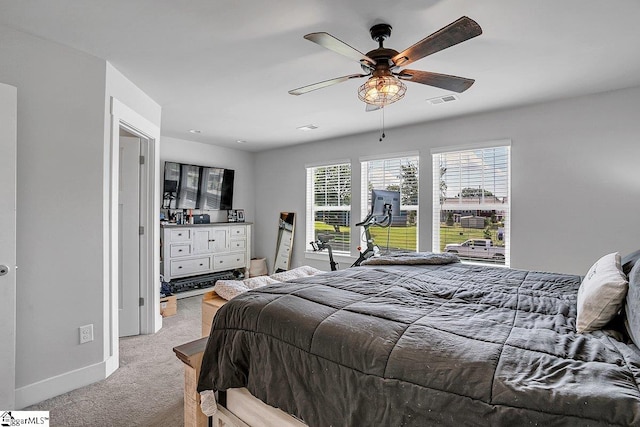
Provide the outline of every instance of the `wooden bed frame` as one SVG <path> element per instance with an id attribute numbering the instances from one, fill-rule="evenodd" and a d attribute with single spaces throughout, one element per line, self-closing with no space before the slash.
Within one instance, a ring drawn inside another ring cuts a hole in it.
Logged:
<path id="1" fill-rule="evenodd" d="M 184 427 L 205 427 L 209 425 L 207 418 L 200 409 L 200 399 L 196 389 L 203 355 L 207 340 L 207 336 L 200 339 L 172 348 L 177 357 L 185 364 L 184 369 Z"/>
<path id="2" fill-rule="evenodd" d="M 214 290 L 206 293 L 202 297 L 202 327 L 201 332 L 202 338 L 173 348 L 174 353 L 184 364 L 184 427 L 205 427 L 209 425 L 207 417 L 200 409 L 200 397 L 196 390 L 203 354 L 206 344 L 213 319 L 218 309 L 228 302 L 216 294 Z M 225 424 L 213 424 L 216 426 Z"/>
<path id="3" fill-rule="evenodd" d="M 205 427 L 209 426 L 222 427 L 249 427 L 256 424 L 289 427 L 303 427 L 305 424 L 279 409 L 271 407 L 253 396 L 245 389 L 234 389 L 218 394 L 218 412 L 210 419 L 200 410 L 200 396 L 196 389 L 203 355 L 213 319 L 218 309 L 227 302 L 213 291 L 203 294 L 202 309 L 202 338 L 173 348 L 174 353 L 184 364 L 184 427 Z"/>
<path id="4" fill-rule="evenodd" d="M 409 387 L 386 388 L 391 382 L 377 372 L 386 372 L 390 358 L 379 364 L 381 369 L 368 375 L 365 365 L 352 363 L 355 367 L 365 366 L 358 371 L 367 379 L 377 374 L 380 381 L 374 384 L 376 390 L 384 390 L 377 395 L 389 399 L 378 404 L 379 412 L 374 412 L 367 403 L 372 396 L 361 392 L 357 399 L 358 405 L 351 407 L 360 419 L 367 419 L 367 423 L 373 424 L 385 416 L 388 424 L 400 424 L 407 421 L 408 417 L 421 417 L 432 422 L 465 421 L 473 423 L 478 417 L 484 417 L 495 422 L 512 423 L 521 418 L 543 424 L 549 421 L 571 423 L 613 423 L 621 425 L 637 425 L 639 398 L 629 390 L 637 390 L 637 381 L 633 381 L 637 372 L 633 367 L 637 365 L 638 357 L 634 348 L 627 348 L 624 343 L 618 342 L 605 331 L 592 336 L 577 336 L 574 329 L 577 318 L 574 304 L 577 298 L 577 292 L 583 280 L 580 276 L 512 270 L 518 273 L 517 277 L 510 270 L 490 269 L 483 272 L 475 266 L 466 267 L 454 265 L 439 271 L 438 267 L 422 266 L 423 271 L 409 271 L 409 267 L 389 267 L 390 271 L 366 269 L 356 273 L 361 281 L 367 280 L 381 287 L 384 291 L 389 287 L 401 287 L 396 281 L 388 283 L 385 276 L 392 273 L 394 277 L 402 275 L 416 279 L 422 273 L 427 276 L 423 282 L 408 283 L 405 294 L 400 295 L 406 299 L 413 295 L 410 290 L 424 283 L 426 287 L 433 283 L 439 283 L 434 279 L 443 278 L 442 289 L 433 289 L 434 303 L 428 308 L 444 306 L 443 299 L 451 294 L 452 288 L 457 293 L 460 286 L 457 282 L 467 281 L 467 275 L 473 275 L 473 280 L 469 279 L 469 286 L 462 291 L 468 294 L 470 302 L 460 307 L 452 305 L 452 313 L 443 315 L 442 318 L 435 317 L 424 325 L 418 325 L 411 339 L 423 345 L 407 346 L 406 354 L 397 355 L 395 364 L 391 371 L 395 382 L 413 384 L 428 391 L 419 395 L 420 399 L 411 402 L 413 389 Z M 350 273 L 336 272 L 336 276 L 318 278 L 308 285 L 311 291 L 300 296 L 301 302 L 294 300 L 279 301 L 291 295 L 290 290 L 297 290 L 295 282 L 284 283 L 282 288 L 259 290 L 255 291 L 256 298 L 245 298 L 252 301 L 262 300 L 247 309 L 249 305 L 242 301 L 225 307 L 224 314 L 230 314 L 230 318 L 246 315 L 251 321 L 240 326 L 234 324 L 230 321 L 225 325 L 220 324 L 221 331 L 211 331 L 210 336 L 174 348 L 175 354 L 185 363 L 184 400 L 184 426 L 245 426 L 256 425 L 279 426 L 305 426 L 299 420 L 279 410 L 257 402 L 245 389 L 230 389 L 223 393 L 217 392 L 217 401 L 205 402 L 211 404 L 213 411 L 206 409 L 208 413 L 217 412 L 209 419 L 200 411 L 200 396 L 196 390 L 205 351 L 212 351 L 212 359 L 206 358 L 204 365 L 209 370 L 223 369 L 231 378 L 212 378 L 209 372 L 203 372 L 203 384 L 205 389 L 214 389 L 218 383 L 223 387 L 240 387 L 246 383 L 246 375 L 256 375 L 256 381 L 262 383 L 266 393 L 270 393 L 276 402 L 284 393 L 295 400 L 308 389 L 308 376 L 317 372 L 326 371 L 335 375 L 322 378 L 316 388 L 323 391 L 331 386 L 330 381 L 341 375 L 341 368 L 350 364 L 352 359 L 344 358 L 348 363 L 340 363 L 342 359 L 336 358 L 335 362 L 327 358 L 323 358 L 325 353 L 317 352 L 314 362 L 300 368 L 285 362 L 278 352 L 285 353 L 285 345 L 279 345 L 267 340 L 256 340 L 254 334 L 261 337 L 278 336 L 263 328 L 250 328 L 249 323 L 255 325 L 265 307 L 275 301 L 295 307 L 311 318 L 311 313 L 315 312 L 319 313 L 305 330 L 301 327 L 295 330 L 303 332 L 295 338 L 304 338 L 311 342 L 319 328 L 315 326 L 327 318 L 326 314 L 334 315 L 334 311 L 320 309 L 303 311 L 308 308 L 307 301 L 318 300 L 318 295 L 324 300 L 328 296 L 327 289 L 335 278 L 349 277 Z M 368 316 L 380 317 L 375 310 L 373 314 L 364 312 L 357 317 L 351 312 L 336 317 L 344 327 L 340 334 L 336 334 L 335 323 L 323 331 L 316 346 L 325 346 L 338 336 L 344 343 L 351 341 L 371 343 L 370 326 L 373 322 Z M 485 345 L 488 341 L 473 335 L 468 337 L 461 334 L 456 334 L 461 319 L 469 319 L 463 315 L 470 313 L 474 317 L 478 312 L 480 306 L 500 309 L 499 315 L 478 323 L 474 331 L 472 327 L 470 332 L 485 331 L 492 332 L 492 323 L 507 327 L 508 334 L 502 332 L 502 337 L 489 345 Z M 340 412 L 326 410 L 327 406 L 336 406 L 335 400 L 321 400 L 332 396 L 325 392 L 313 400 L 305 399 L 298 400 L 300 410 L 316 419 L 324 419 L 326 424 L 340 424 Z M 259 378 L 265 361 L 250 354 L 235 355 L 231 358 L 217 359 L 217 353 L 225 353 L 225 347 L 212 348 L 212 346 L 227 346 L 230 338 L 241 343 L 242 348 L 249 348 L 261 352 L 275 347 L 277 355 L 273 357 L 275 363 L 269 366 L 266 378 Z M 457 375 L 452 376 L 453 381 L 442 380 L 438 383 L 425 382 L 421 383 L 413 378 L 424 378 L 431 380 L 429 376 L 433 370 L 430 364 L 432 360 L 437 371 L 447 373 L 460 364 L 467 369 L 466 362 L 472 363 L 474 378 L 482 387 L 470 392 L 464 387 L 471 387 Z M 202 306 L 212 306 L 203 310 L 203 325 L 205 332 L 209 330 L 210 321 L 206 316 L 213 316 L 226 302 L 214 294 L 206 296 Z M 422 338 L 424 327 L 456 336 L 457 341 L 453 341 L 446 335 L 434 333 L 424 333 L 425 337 L 434 337 L 441 343 L 452 342 L 452 351 L 443 353 L 436 347 L 429 347 L 426 339 Z M 288 390 L 284 390 L 279 384 L 271 382 L 273 377 L 279 375 L 287 375 L 293 371 L 304 376 L 298 376 Z M 482 357 L 482 350 L 486 349 L 492 355 L 500 359 L 507 344 L 515 349 L 505 355 L 503 370 L 498 371 L 497 364 L 493 363 L 494 371 L 490 371 L 493 358 Z M 423 371 L 415 371 L 415 365 L 396 363 L 396 361 L 415 360 L 413 354 L 424 354 L 426 363 L 422 364 Z M 266 317 L 271 320 L 270 326 L 279 322 L 278 316 L 284 313 L 275 303 Z M 496 278 L 497 288 L 484 293 L 484 282 L 479 281 L 484 272 L 490 280 Z M 383 351 L 398 348 L 393 341 L 393 346 L 388 345 L 380 350 L 367 353 L 361 359 L 373 360 L 368 356 L 391 355 Z M 424 401 L 431 401 L 434 413 L 420 413 Z M 288 421 L 269 421 L 267 414 L 271 410 Z M 469 358 L 462 357 L 455 359 L 458 355 L 466 356 L 466 348 L 457 343 L 469 344 L 469 348 L 476 350 Z M 395 309 L 395 305 L 387 304 L 374 307 L 379 313 L 383 309 Z M 406 405 L 407 411 L 384 411 L 389 407 L 402 407 Z M 368 293 L 360 293 L 355 301 L 361 302 L 369 298 Z M 559 376 L 547 382 L 540 379 L 551 373 Z M 339 292 L 341 283 L 331 295 L 340 298 L 345 294 Z M 517 327 L 526 332 L 516 331 L 512 342 L 508 344 L 508 339 Z M 587 369 L 590 361 L 598 362 L 597 369 Z M 408 372 L 415 375 L 404 380 L 399 373 Z M 632 283 L 638 284 L 635 274 L 637 265 L 631 273 Z M 540 371 L 539 367 L 547 363 L 552 369 Z M 539 334 L 543 339 L 539 341 L 532 339 L 534 332 Z M 418 304 L 408 305 L 407 312 L 411 309 L 419 309 Z M 565 347 L 552 346 L 543 345 L 550 341 Z M 521 323 L 515 323 L 519 313 L 523 313 Z M 553 405 L 558 395 L 561 396 L 558 407 Z M 532 382 L 522 381 L 523 375 L 530 377 Z M 570 369 L 555 369 L 560 363 Z M 442 328 L 438 329 L 440 324 L 433 326 L 435 322 L 443 320 Z M 479 346 L 474 346 L 472 340 L 484 342 Z M 499 397 L 494 400 L 493 390 L 497 390 Z M 360 333 L 352 339 L 352 329 Z M 454 362 L 459 361 L 461 363 L 448 363 L 449 355 Z M 320 360 L 330 360 L 327 364 L 321 365 Z M 287 312 L 283 315 L 289 320 L 291 312 Z M 236 400 L 236 395 L 249 398 Z M 602 380 L 602 388 L 594 381 Z M 289 405 L 283 397 L 281 405 Z M 353 388 L 353 381 L 344 385 Z M 242 413 L 254 414 L 252 419 Z M 327 307 L 319 302 L 312 302 L 322 307 Z M 402 388 L 409 389 L 409 393 L 403 393 Z M 482 300 L 478 295 L 489 295 Z M 438 292 L 445 296 L 437 299 Z M 423 318 L 424 310 L 417 313 Z M 581 352 L 584 347 L 591 353 Z M 227 336 L 224 326 L 231 332 Z M 296 355 L 305 351 L 295 350 Z M 500 384 L 494 386 L 497 377 Z M 617 379 L 609 383 L 608 378 Z M 495 294 L 499 294 L 502 298 L 496 298 Z M 469 413 L 465 410 L 469 403 Z M 342 352 L 344 347 L 337 346 Z M 485 386 L 490 387 L 488 394 Z M 478 372 L 491 375 L 479 375 Z M 321 402 L 322 406 L 314 405 Z M 349 299 L 349 304 L 355 304 Z M 428 357 L 433 352 L 434 357 Z M 287 344 L 290 348 L 295 345 Z M 355 387 L 362 388 L 356 383 Z M 460 412 L 461 406 L 465 411 Z M 597 354 L 592 351 L 598 349 Z"/>

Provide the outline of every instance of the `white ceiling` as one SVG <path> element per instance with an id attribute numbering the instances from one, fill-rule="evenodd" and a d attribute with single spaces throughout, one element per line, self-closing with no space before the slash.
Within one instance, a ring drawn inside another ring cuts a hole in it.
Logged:
<path id="1" fill-rule="evenodd" d="M 365 53 L 378 46 L 368 35 L 371 25 L 382 22 L 392 25 L 393 31 L 385 46 L 401 51 L 461 16 L 468 16 L 481 24 L 483 35 L 412 63 L 410 68 L 474 78 L 477 82 L 455 102 L 433 106 L 425 100 L 450 93 L 444 90 L 408 82 L 406 98 L 384 109 L 386 128 L 455 116 L 640 85 L 640 0 L 561 0 L 395 0 L 272 0 L 268 1 L 230 0 L 1 0 L 0 23 L 106 59 L 162 106 L 162 135 L 253 151 L 376 130 L 381 122 L 380 111 L 365 113 L 365 106 L 357 97 L 357 87 L 365 81 L 357 79 L 295 97 L 286 93 L 291 89 L 336 77 L 362 72 L 358 63 L 303 39 L 306 33 L 325 31 Z M 319 129 L 305 133 L 295 128 L 311 123 Z M 200 135 L 189 134 L 188 129 L 200 129 Z"/>

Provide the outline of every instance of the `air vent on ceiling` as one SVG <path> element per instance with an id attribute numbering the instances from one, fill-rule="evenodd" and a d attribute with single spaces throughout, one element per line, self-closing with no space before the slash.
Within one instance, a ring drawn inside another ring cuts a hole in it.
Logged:
<path id="1" fill-rule="evenodd" d="M 314 130 L 318 128 L 318 126 L 311 124 L 309 124 L 307 125 L 296 128 L 299 130 L 304 131 L 309 131 Z"/>
<path id="2" fill-rule="evenodd" d="M 452 94 L 444 96 L 430 99 L 426 101 L 433 105 L 441 104 L 456 101 L 460 99 L 455 95 Z"/>

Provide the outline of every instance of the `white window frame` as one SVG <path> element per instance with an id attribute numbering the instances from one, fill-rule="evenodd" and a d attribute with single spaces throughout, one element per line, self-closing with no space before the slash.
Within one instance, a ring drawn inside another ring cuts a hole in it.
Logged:
<path id="1" fill-rule="evenodd" d="M 322 208 L 316 208 L 314 202 L 314 184 L 313 180 L 314 170 L 318 168 L 345 165 L 350 166 L 351 181 L 352 183 L 353 167 L 350 159 L 342 159 L 333 161 L 314 164 L 309 164 L 305 165 L 306 171 L 306 226 L 305 228 L 306 242 L 310 242 L 315 241 L 315 212 L 318 210 L 328 211 L 326 210 L 348 211 L 351 217 L 353 200 L 353 184 L 351 187 L 351 203 L 348 209 L 341 207 L 333 207 L 329 206 Z M 334 254 L 341 256 L 350 256 L 350 250 L 342 251 L 344 250 L 333 249 Z M 311 246 L 307 244 L 304 251 L 308 254 L 314 253 Z M 351 232 L 349 238 L 351 239 Z M 349 246 L 352 244 L 351 240 Z M 350 228 L 351 231 L 351 223 Z"/>
<path id="2" fill-rule="evenodd" d="M 511 177 L 512 173 L 511 158 L 511 140 L 506 139 L 483 142 L 481 143 L 456 146 L 435 148 L 431 150 L 433 167 L 433 202 L 432 233 L 432 252 L 440 252 L 440 173 L 439 154 L 478 150 L 502 147 L 507 147 L 507 165 L 508 169 L 507 184 L 507 203 L 493 206 L 492 204 L 483 204 L 482 207 L 487 210 L 503 210 L 507 212 L 506 219 L 504 222 L 505 246 L 505 261 L 504 265 L 490 264 L 498 266 L 510 267 L 511 226 L 510 228 L 512 214 L 511 205 Z"/>
<path id="3" fill-rule="evenodd" d="M 394 153 L 373 156 L 359 157 L 361 173 L 360 187 L 361 205 L 360 203 L 361 210 L 360 215 L 363 220 L 369 213 L 370 208 L 369 203 L 370 190 L 368 188 L 368 162 L 374 161 L 389 160 L 408 158 L 415 158 L 418 166 L 418 205 L 401 205 L 401 210 L 412 210 L 416 212 L 416 251 L 419 251 L 420 246 L 419 239 L 419 223 L 420 213 L 419 206 L 420 190 L 419 185 L 420 163 L 420 156 L 418 151 Z M 363 234 L 360 229 L 359 235 L 360 245 L 366 247 L 366 242 L 363 238 Z"/>

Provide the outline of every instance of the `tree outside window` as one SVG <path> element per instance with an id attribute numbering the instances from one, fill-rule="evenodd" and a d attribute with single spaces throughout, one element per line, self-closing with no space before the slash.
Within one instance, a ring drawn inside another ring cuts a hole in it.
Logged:
<path id="1" fill-rule="evenodd" d="M 380 159 L 362 162 L 362 219 L 366 216 L 371 206 L 371 190 L 376 189 L 399 191 L 401 196 L 401 212 L 393 214 L 393 220 L 390 228 L 371 227 L 370 230 L 376 244 L 383 250 L 401 250 L 418 251 L 418 237 L 419 159 L 416 155 L 400 157 Z"/>
<path id="2" fill-rule="evenodd" d="M 351 164 L 339 164 L 307 168 L 307 241 L 316 241 L 319 235 L 330 235 L 332 248 L 336 252 L 344 252 L 349 253 L 350 249 L 351 183 Z"/>

